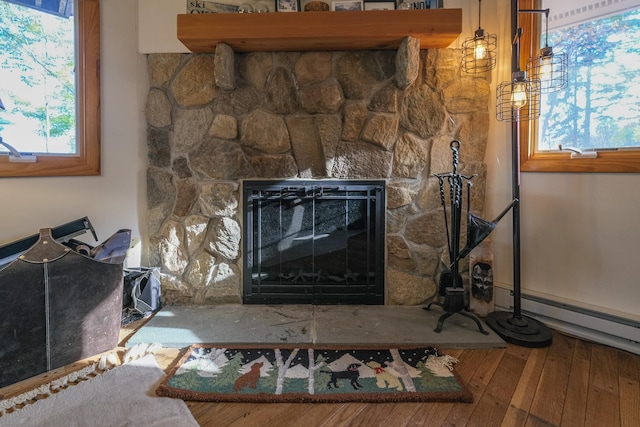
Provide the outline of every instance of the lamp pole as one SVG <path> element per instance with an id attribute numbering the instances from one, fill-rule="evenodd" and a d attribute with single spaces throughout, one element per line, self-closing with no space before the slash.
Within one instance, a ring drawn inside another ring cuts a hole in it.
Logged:
<path id="1" fill-rule="evenodd" d="M 551 331 L 546 325 L 531 317 L 522 315 L 521 304 L 521 243 L 520 220 L 520 117 L 519 110 L 515 115 L 515 120 L 512 120 L 511 136 L 512 162 L 512 195 L 515 202 L 512 210 L 513 240 L 513 312 L 497 311 L 488 314 L 485 320 L 488 326 L 492 329 L 503 339 L 508 342 L 527 347 L 545 347 L 551 344 L 552 338 Z M 511 11 L 512 33 L 516 34 L 519 28 L 518 15 L 518 0 L 511 0 Z M 519 48 L 512 49 L 512 70 L 519 70 Z"/>

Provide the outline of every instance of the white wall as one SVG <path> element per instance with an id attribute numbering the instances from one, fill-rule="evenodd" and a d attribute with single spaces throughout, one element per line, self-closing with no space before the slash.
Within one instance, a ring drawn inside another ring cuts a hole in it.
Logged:
<path id="1" fill-rule="evenodd" d="M 140 52 L 149 53 L 187 53 L 190 51 L 176 38 L 177 26 L 176 14 L 186 14 L 187 4 L 186 0 L 138 0 L 140 14 L 139 15 L 139 46 Z"/>
<path id="2" fill-rule="evenodd" d="M 101 242 L 119 229 L 128 228 L 132 230 L 132 235 L 139 239 L 144 230 L 146 146 L 146 126 L 144 118 L 144 106 L 148 88 L 145 57 L 137 53 L 137 3 L 129 0 L 101 0 L 101 96 L 102 132 L 102 175 L 94 177 L 16 178 L 0 178 L 0 245 L 38 232 L 40 228 L 57 226 L 87 215 L 95 228 Z M 82 240 L 96 244 L 88 233 Z"/>
<path id="3" fill-rule="evenodd" d="M 558 174 L 524 173 L 521 180 L 522 274 L 522 291 L 547 294 L 552 297 L 637 319 L 640 293 L 637 276 L 637 251 L 640 230 L 635 221 L 640 204 L 640 193 L 634 186 L 640 184 L 640 174 Z M 34 178 L 0 179 L 1 206 L 0 211 L 0 244 L 33 233 L 43 226 L 52 226 L 86 215 L 92 220 L 101 238 L 105 238 L 119 228 L 131 228 L 136 236 L 144 233 L 146 145 L 144 107 L 147 88 L 145 57 L 136 53 L 137 3 L 129 0 L 102 1 L 102 60 L 103 174 L 99 177 L 77 178 Z M 491 219 L 511 201 L 511 165 L 510 124 L 494 121 L 491 125 L 489 142 L 485 160 L 489 168 L 485 217 Z M 493 72 L 493 91 L 500 82 L 510 79 L 510 41 L 509 0 L 484 0 L 482 4 L 483 29 L 499 34 L 499 68 Z M 508 287 L 512 285 L 511 217 L 507 215 L 493 231 L 496 285 Z M 463 35 L 451 46 L 456 47 L 477 28 L 477 3 L 463 0 L 445 0 L 445 7 L 466 7 L 463 17 Z M 156 0 L 151 2 L 157 9 L 166 1 L 183 4 L 184 0 Z M 150 0 L 139 0 L 143 14 L 147 13 Z M 157 22 L 154 31 L 171 27 Z"/>

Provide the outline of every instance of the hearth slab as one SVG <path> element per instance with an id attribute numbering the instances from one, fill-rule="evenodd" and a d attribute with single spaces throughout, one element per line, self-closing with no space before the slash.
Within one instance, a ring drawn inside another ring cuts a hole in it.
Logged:
<path id="1" fill-rule="evenodd" d="M 506 343 L 481 320 L 481 324 L 488 335 L 482 334 L 472 319 L 455 313 L 445 321 L 441 332 L 437 334 L 434 330 L 443 311 L 437 307 L 427 311 L 420 306 L 345 306 L 316 306 L 314 321 L 316 332 L 316 342 L 324 344 L 380 344 L 433 345 L 443 348 L 486 348 L 505 347 Z"/>
<path id="2" fill-rule="evenodd" d="M 310 334 L 312 317 L 312 306 L 261 306 L 239 305 L 218 305 L 214 306 L 176 306 L 164 307 L 135 334 L 130 338 L 126 345 L 130 347 L 139 343 L 161 343 L 164 347 L 181 348 L 196 343 L 263 343 L 286 342 L 311 342 Z"/>
<path id="3" fill-rule="evenodd" d="M 128 348 L 140 343 L 159 343 L 165 347 L 182 348 L 198 343 L 259 343 L 272 344 L 279 343 L 302 344 L 364 344 L 433 345 L 442 348 L 501 348 L 506 346 L 506 342 L 481 322 L 490 335 L 483 335 L 472 320 L 460 315 L 453 315 L 447 319 L 441 333 L 433 332 L 442 313 L 439 308 L 424 311 L 421 306 L 299 305 L 255 305 L 177 306 L 164 307 L 125 343 Z"/>

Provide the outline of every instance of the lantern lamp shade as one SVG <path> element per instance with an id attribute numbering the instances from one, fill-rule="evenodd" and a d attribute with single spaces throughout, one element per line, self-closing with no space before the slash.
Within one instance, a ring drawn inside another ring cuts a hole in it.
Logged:
<path id="1" fill-rule="evenodd" d="M 530 59 L 527 63 L 527 74 L 533 78 L 540 81 L 542 93 L 549 93 L 561 90 L 568 86 L 568 57 L 566 53 L 554 53 L 552 47 L 547 46 L 541 50 L 538 56 Z"/>
<path id="2" fill-rule="evenodd" d="M 481 27 L 474 32 L 474 37 L 466 39 L 462 46 L 462 64 L 464 71 L 472 75 L 489 71 L 496 67 L 497 36 L 486 32 Z"/>
<path id="3" fill-rule="evenodd" d="M 502 121 L 531 120 L 539 119 L 540 114 L 540 102 L 541 88 L 540 81 L 536 79 L 526 80 L 526 73 L 521 71 L 517 71 L 513 73 L 511 81 L 501 83 L 497 89 L 496 107 L 497 111 L 497 120 Z"/>

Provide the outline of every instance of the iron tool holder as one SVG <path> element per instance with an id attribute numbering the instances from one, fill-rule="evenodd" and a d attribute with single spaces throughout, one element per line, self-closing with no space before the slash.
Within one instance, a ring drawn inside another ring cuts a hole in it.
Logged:
<path id="1" fill-rule="evenodd" d="M 464 289 L 459 271 L 459 261 L 465 256 L 487 236 L 506 212 L 518 202 L 514 200 L 493 222 L 485 221 L 470 213 L 470 200 L 471 180 L 474 176 L 465 176 L 458 173 L 460 141 L 454 140 L 449 144 L 452 151 L 452 158 L 453 172 L 445 174 L 435 174 L 439 182 L 440 198 L 443 209 L 450 263 L 449 269 L 442 272 L 440 279 L 440 289 L 444 291 L 444 303 L 433 301 L 423 308 L 428 311 L 432 305 L 438 305 L 445 311 L 439 318 L 435 332 L 441 332 L 445 320 L 454 314 L 458 313 L 473 320 L 484 335 L 488 334 L 477 317 L 470 312 L 464 302 Z M 466 182 L 467 193 L 467 243 L 461 252 L 460 248 L 463 186 Z M 444 190 L 447 185 L 449 190 L 449 209 L 447 209 L 447 198 Z"/>

